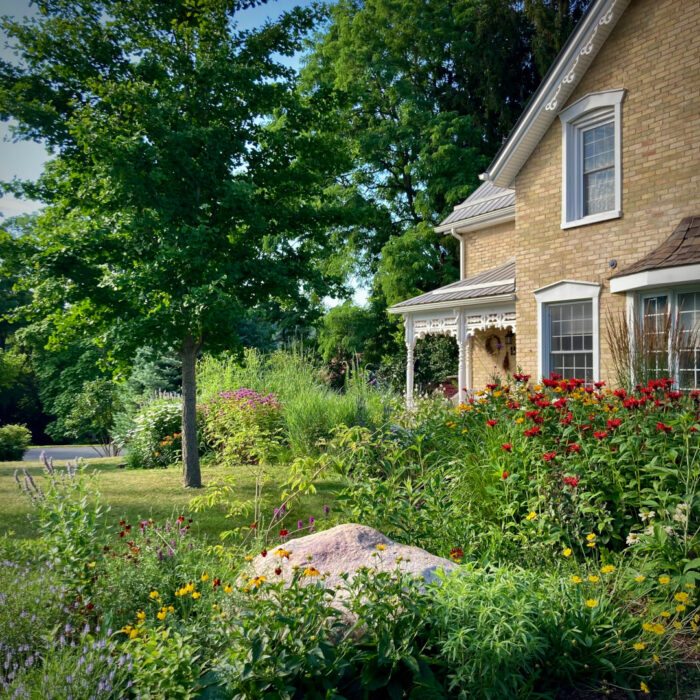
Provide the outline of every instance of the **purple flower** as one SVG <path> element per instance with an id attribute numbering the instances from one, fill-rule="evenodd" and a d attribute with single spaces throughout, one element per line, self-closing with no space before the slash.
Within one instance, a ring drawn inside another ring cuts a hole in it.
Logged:
<path id="1" fill-rule="evenodd" d="M 325 505 L 323 509 L 326 516 L 327 514 L 328 516 L 330 509 L 328 505 Z"/>
<path id="2" fill-rule="evenodd" d="M 303 522 L 302 520 L 298 520 L 297 526 L 300 531 L 303 527 Z"/>
<path id="3" fill-rule="evenodd" d="M 310 516 L 309 519 L 309 525 L 311 525 L 313 524 L 315 520 L 313 516 Z"/>

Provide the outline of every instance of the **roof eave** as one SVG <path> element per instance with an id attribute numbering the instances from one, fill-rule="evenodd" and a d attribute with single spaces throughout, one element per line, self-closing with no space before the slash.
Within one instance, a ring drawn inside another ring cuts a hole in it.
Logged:
<path id="1" fill-rule="evenodd" d="M 597 0 L 591 7 L 566 43 L 506 141 L 503 145 L 486 171 L 480 175 L 480 180 L 492 182 L 496 186 L 507 188 L 512 187 L 515 177 L 555 118 L 559 107 L 564 104 L 575 88 L 631 0 Z"/>
<path id="2" fill-rule="evenodd" d="M 506 294 L 496 295 L 485 297 L 477 297 L 460 300 L 455 300 L 412 305 L 402 307 L 392 306 L 387 309 L 388 313 L 395 314 L 404 314 L 416 312 L 448 308 L 457 308 L 482 306 L 511 301 L 515 301 L 515 292 Z"/>
<path id="3" fill-rule="evenodd" d="M 433 230 L 437 233 L 454 234 L 460 234 L 489 227 L 495 224 L 507 222 L 515 219 L 515 205 L 510 206 L 467 219 L 436 226 Z"/>

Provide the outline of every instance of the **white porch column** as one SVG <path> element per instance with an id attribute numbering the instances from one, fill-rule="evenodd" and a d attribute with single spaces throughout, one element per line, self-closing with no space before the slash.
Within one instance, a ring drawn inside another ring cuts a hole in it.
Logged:
<path id="1" fill-rule="evenodd" d="M 406 380 L 406 404 L 409 409 L 413 406 L 414 394 L 414 349 L 415 345 L 414 326 L 413 316 L 408 313 L 405 317 L 405 339 L 407 351 Z"/>
<path id="2" fill-rule="evenodd" d="M 456 339 L 458 346 L 458 402 L 461 403 L 465 402 L 467 391 L 471 390 L 471 336 L 469 335 L 465 310 L 459 310 L 458 315 L 458 322 Z"/>

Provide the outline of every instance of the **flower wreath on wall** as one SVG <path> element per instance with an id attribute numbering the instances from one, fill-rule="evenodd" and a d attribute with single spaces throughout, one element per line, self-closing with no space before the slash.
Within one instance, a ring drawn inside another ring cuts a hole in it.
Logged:
<path id="1" fill-rule="evenodd" d="M 492 334 L 486 337 L 484 346 L 487 353 L 492 356 L 497 356 L 502 348 L 501 338 L 496 334 Z"/>

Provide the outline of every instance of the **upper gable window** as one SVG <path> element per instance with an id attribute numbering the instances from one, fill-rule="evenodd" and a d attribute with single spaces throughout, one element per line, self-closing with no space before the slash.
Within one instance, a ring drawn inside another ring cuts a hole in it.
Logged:
<path id="1" fill-rule="evenodd" d="M 621 204 L 621 108 L 625 93 L 623 89 L 587 95 L 559 114 L 562 126 L 562 229 L 620 217 L 622 213 Z"/>

